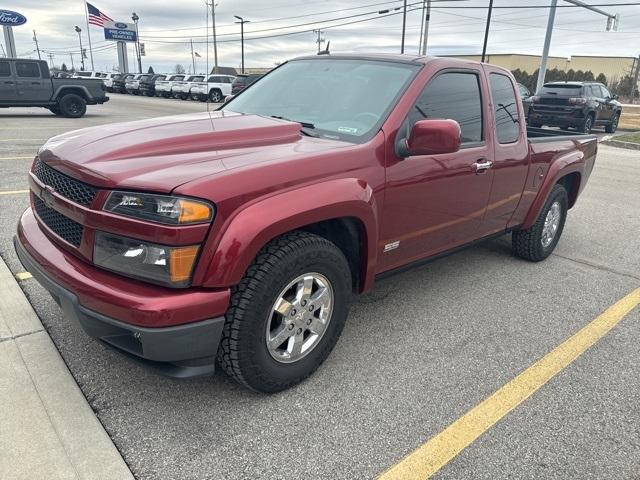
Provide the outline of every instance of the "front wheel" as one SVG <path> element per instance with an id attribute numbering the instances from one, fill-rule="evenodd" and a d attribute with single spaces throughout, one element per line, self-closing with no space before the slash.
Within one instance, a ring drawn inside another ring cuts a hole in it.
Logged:
<path id="1" fill-rule="evenodd" d="M 616 113 L 613 118 L 610 124 L 605 127 L 606 134 L 607 133 L 615 133 L 617 129 L 619 121 L 620 115 L 620 113 Z"/>
<path id="2" fill-rule="evenodd" d="M 541 261 L 548 257 L 554 250 L 561 236 L 566 219 L 568 208 L 568 195 L 563 185 L 555 184 L 542 210 L 535 223 L 529 229 L 514 231 L 512 235 L 512 248 L 514 255 L 527 260 L 535 262 Z"/>
<path id="3" fill-rule="evenodd" d="M 240 284 L 234 287 L 218 353 L 218 362 L 227 374 L 243 385 L 253 390 L 270 393 L 281 391 L 298 383 L 313 373 L 327 357 L 338 340 L 347 318 L 352 288 L 350 268 L 344 255 L 334 244 L 323 238 L 306 232 L 292 232 L 275 239 L 262 249 L 246 273 Z"/>
<path id="4" fill-rule="evenodd" d="M 214 89 L 209 93 L 209 98 L 212 103 L 221 103 L 223 98 L 222 93 L 220 90 Z"/>

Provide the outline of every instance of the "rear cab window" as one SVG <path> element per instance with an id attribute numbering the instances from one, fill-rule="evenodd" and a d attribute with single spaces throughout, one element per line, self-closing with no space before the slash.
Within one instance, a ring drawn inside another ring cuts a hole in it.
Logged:
<path id="1" fill-rule="evenodd" d="M 519 117 L 516 97 L 511 80 L 507 76 L 495 73 L 491 73 L 489 79 L 491 94 L 493 100 L 496 135 L 499 144 L 506 144 L 515 142 L 518 140 L 520 132 L 519 123 Z"/>
<path id="2" fill-rule="evenodd" d="M 40 78 L 41 74 L 40 73 L 40 69 L 38 63 L 34 62 L 16 62 L 16 73 L 18 77 L 29 78 Z"/>
<path id="3" fill-rule="evenodd" d="M 409 115 L 409 129 L 416 121 L 424 119 L 449 119 L 454 120 L 460 125 L 462 133 L 461 141 L 463 146 L 472 146 L 484 141 L 482 101 L 480 82 L 478 73 L 473 71 L 453 71 L 437 74 L 424 88 Z"/>

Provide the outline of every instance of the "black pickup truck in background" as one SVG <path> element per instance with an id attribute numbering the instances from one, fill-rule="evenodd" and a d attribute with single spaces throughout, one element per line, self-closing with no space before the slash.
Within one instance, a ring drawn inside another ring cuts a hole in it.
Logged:
<path id="1" fill-rule="evenodd" d="M 109 100 L 105 93 L 102 79 L 66 78 L 57 78 L 52 76 L 45 61 L 27 59 L 3 58 L 0 61 L 0 108 L 15 107 L 42 107 L 47 108 L 56 115 L 72 118 L 82 117 L 86 112 L 87 105 L 103 104 Z"/>
<path id="2" fill-rule="evenodd" d="M 584 133 L 590 133 L 593 127 L 598 126 L 604 127 L 607 133 L 615 133 L 622 111 L 622 104 L 617 101 L 617 96 L 612 95 L 603 84 L 594 82 L 550 82 L 544 84 L 540 91 L 529 99 L 528 118 L 528 124 L 533 127 L 550 126 L 565 128 L 573 127 Z"/>

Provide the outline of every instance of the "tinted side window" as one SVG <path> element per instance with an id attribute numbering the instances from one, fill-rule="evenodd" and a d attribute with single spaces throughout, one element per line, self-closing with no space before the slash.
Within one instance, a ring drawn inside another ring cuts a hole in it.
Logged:
<path id="1" fill-rule="evenodd" d="M 595 85 L 591 85 L 591 88 L 592 96 L 598 98 L 603 98 L 604 96 L 599 86 Z"/>
<path id="2" fill-rule="evenodd" d="M 16 72 L 18 77 L 22 77 L 39 78 L 40 76 L 40 70 L 38 64 L 33 62 L 16 62 Z"/>
<path id="3" fill-rule="evenodd" d="M 612 96 L 610 92 L 603 86 L 599 86 L 603 94 L 603 98 L 612 98 Z"/>
<path id="4" fill-rule="evenodd" d="M 490 76 L 490 83 L 491 93 L 493 101 L 496 126 L 496 131 L 498 142 L 502 144 L 516 142 L 519 136 L 519 120 L 517 106 L 517 102 L 512 83 L 507 76 L 493 73 Z"/>
<path id="5" fill-rule="evenodd" d="M 417 120 L 426 119 L 451 119 L 457 121 L 462 129 L 462 143 L 479 142 L 484 139 L 483 130 L 483 125 L 482 105 L 478 75 L 474 73 L 464 73 L 452 72 L 439 75 L 430 81 L 421 94 L 409 115 L 411 127 Z"/>
<path id="6" fill-rule="evenodd" d="M 11 73 L 10 66 L 9 62 L 0 62 L 0 77 L 6 77 L 11 76 Z"/>

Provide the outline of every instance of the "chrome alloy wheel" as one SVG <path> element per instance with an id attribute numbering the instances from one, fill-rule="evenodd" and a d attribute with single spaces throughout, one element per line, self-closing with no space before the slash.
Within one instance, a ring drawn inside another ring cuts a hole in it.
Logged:
<path id="1" fill-rule="evenodd" d="M 551 206 L 545 218 L 544 224 L 541 237 L 541 243 L 544 248 L 546 248 L 551 244 L 557 233 L 561 218 L 561 208 L 560 204 L 557 200 Z"/>
<path id="2" fill-rule="evenodd" d="M 298 277 L 289 283 L 279 294 L 268 315 L 266 333 L 266 341 L 269 352 L 274 359 L 282 363 L 294 363 L 309 354 L 318 344 L 326 331 L 332 316 L 334 301 L 334 294 L 332 286 L 326 277 L 318 273 L 307 273 Z"/>

